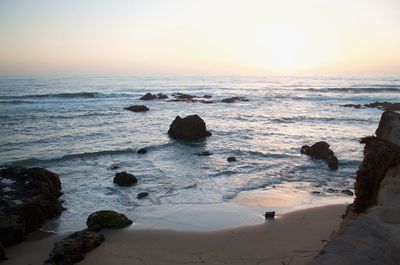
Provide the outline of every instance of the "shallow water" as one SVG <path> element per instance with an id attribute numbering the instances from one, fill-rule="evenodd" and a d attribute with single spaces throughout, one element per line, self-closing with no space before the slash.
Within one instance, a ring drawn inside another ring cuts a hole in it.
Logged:
<path id="1" fill-rule="evenodd" d="M 62 181 L 64 206 L 68 209 L 53 224 L 52 230 L 69 230 L 81 225 L 89 213 L 101 209 L 115 209 L 132 216 L 136 209 L 163 205 L 216 203 L 231 201 L 239 192 L 292 182 L 301 183 L 297 189 L 304 191 L 321 191 L 320 196 L 329 196 L 326 190 L 330 188 L 338 190 L 352 189 L 355 172 L 362 157 L 362 146 L 358 142 L 360 137 L 373 134 L 377 126 L 382 111 L 377 109 L 355 109 L 339 107 L 343 104 L 359 104 L 381 101 L 400 102 L 400 77 L 381 76 L 359 77 L 134 77 L 109 76 L 77 76 L 71 77 L 60 77 L 0 78 L 0 165 L 14 164 L 45 167 L 59 174 Z M 176 115 L 184 116 L 198 113 L 206 122 L 213 135 L 205 140 L 192 143 L 175 141 L 169 138 L 166 132 Z M 220 103 L 211 104 L 176 102 L 168 102 L 164 100 L 141 101 L 137 98 L 148 92 L 170 94 L 174 92 L 182 92 L 201 96 L 209 93 L 215 100 L 233 96 L 246 96 L 250 101 L 232 104 Z M 310 144 L 321 140 L 328 142 L 340 161 L 339 171 L 330 171 L 323 162 L 311 160 L 298 152 L 303 144 Z M 120 165 L 119 171 L 129 171 L 139 178 L 138 185 L 127 188 L 116 187 L 113 183 L 114 171 L 109 168 L 114 164 Z M 146 113 L 134 113 L 122 109 L 133 104 L 146 104 L 151 110 Z M 140 191 L 148 191 L 151 195 L 142 201 L 135 198 Z M 200 157 L 193 153 L 207 151 L 213 152 L 212 156 Z M 148 154 L 140 155 L 135 152 L 145 146 L 148 150 Z M 238 161 L 230 164 L 225 160 L 230 156 L 238 157 Z"/>

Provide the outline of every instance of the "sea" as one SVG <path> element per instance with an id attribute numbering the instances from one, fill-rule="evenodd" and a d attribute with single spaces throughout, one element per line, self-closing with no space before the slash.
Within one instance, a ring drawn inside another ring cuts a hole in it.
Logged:
<path id="1" fill-rule="evenodd" d="M 54 231 L 72 230 L 83 225 L 86 217 L 96 210 L 113 209 L 131 216 L 155 207 L 182 205 L 210 205 L 229 202 L 242 192 L 263 189 L 277 185 L 292 183 L 294 188 L 311 194 L 316 197 L 349 196 L 340 192 L 347 189 L 352 191 L 356 172 L 362 157 L 363 145 L 359 143 L 361 137 L 374 134 L 383 110 L 373 108 L 359 109 L 342 107 L 343 104 L 363 104 L 378 101 L 400 102 L 400 76 L 203 76 L 137 76 L 81 75 L 77 76 L 4 76 L 0 78 L 0 163 L 2 167 L 13 165 L 29 167 L 44 167 L 58 174 L 61 178 L 63 194 L 61 199 L 66 210 L 49 225 L 48 229 Z M 205 122 L 212 136 L 196 142 L 179 141 L 169 138 L 167 132 L 171 123 L 178 115 L 183 117 L 197 113 Z M 167 99 L 146 101 L 138 100 L 146 93 L 161 93 L 171 96 L 175 91 L 199 96 L 210 95 L 216 101 L 230 97 L 246 97 L 247 102 L 205 104 L 198 102 L 171 102 Z M 313 160 L 300 153 L 301 145 L 310 145 L 318 141 L 327 141 L 339 160 L 339 170 L 331 171 L 324 162 Z M 114 174 L 122 171 L 132 172 L 138 179 L 138 184 L 131 187 L 118 187 L 113 182 Z M 144 105 L 150 108 L 149 112 L 135 113 L 123 109 L 129 105 Z M 148 192 L 149 196 L 143 199 L 135 197 L 141 192 Z M 195 153 L 209 151 L 211 156 L 199 156 Z M 149 151 L 145 154 L 136 153 L 139 148 L 145 148 Z M 236 156 L 237 162 L 228 162 L 227 157 Z"/>

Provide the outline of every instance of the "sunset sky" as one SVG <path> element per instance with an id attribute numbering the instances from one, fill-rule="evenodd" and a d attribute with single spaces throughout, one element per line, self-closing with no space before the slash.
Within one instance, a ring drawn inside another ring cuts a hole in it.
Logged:
<path id="1" fill-rule="evenodd" d="M 400 0 L 242 0 L 204 0 L 200 1 L 182 0 L 148 0 L 144 1 L 122 0 L 70 0 L 66 1 L 50 0 L 0 0 L 0 74 L 71 73 L 151 74 L 347 74 L 366 74 L 400 73 Z"/>

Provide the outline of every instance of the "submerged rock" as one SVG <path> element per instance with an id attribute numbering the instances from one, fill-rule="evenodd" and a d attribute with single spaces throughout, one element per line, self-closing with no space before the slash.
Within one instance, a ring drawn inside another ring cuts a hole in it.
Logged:
<path id="1" fill-rule="evenodd" d="M 148 196 L 150 194 L 147 192 L 141 192 L 137 195 L 137 199 L 142 199 Z"/>
<path id="2" fill-rule="evenodd" d="M 158 93 L 157 96 L 158 99 L 166 99 L 169 97 L 167 95 L 160 93 Z"/>
<path id="3" fill-rule="evenodd" d="M 58 198 L 62 195 L 61 190 L 61 183 L 58 175 L 46 169 L 42 168 L 11 167 L 0 170 L 0 241 L 5 247 L 23 241 L 28 233 L 32 232 L 39 228 L 45 221 L 61 214 L 64 209 L 61 204 Z"/>
<path id="4" fill-rule="evenodd" d="M 203 119 L 196 115 L 191 115 L 182 119 L 180 116 L 177 116 L 170 126 L 168 133 L 169 136 L 175 139 L 190 140 L 198 140 L 208 136 L 212 136 L 210 132 L 206 130 L 206 125 Z"/>
<path id="5" fill-rule="evenodd" d="M 382 102 L 372 102 L 374 103 L 363 104 L 365 105 L 357 104 L 345 104 L 340 106 L 342 107 L 346 107 L 359 109 L 370 108 L 376 108 L 381 109 L 387 111 L 396 111 L 400 110 L 400 103 Z"/>
<path id="6" fill-rule="evenodd" d="M 305 154 L 309 156 L 314 159 L 320 160 L 324 160 L 327 162 L 328 166 L 331 170 L 337 170 L 338 168 L 338 160 L 333 151 L 329 148 L 329 144 L 323 141 L 321 141 L 312 145 L 311 147 L 307 145 L 302 146 L 301 151 L 302 154 Z"/>
<path id="7" fill-rule="evenodd" d="M 244 102 L 249 101 L 247 98 L 243 97 L 229 97 L 231 98 L 226 98 L 221 100 L 221 102 L 226 103 Z"/>
<path id="8" fill-rule="evenodd" d="M 195 155 L 200 156 L 211 156 L 212 154 L 212 153 L 208 151 L 205 151 L 201 152 L 195 153 Z"/>
<path id="9" fill-rule="evenodd" d="M 140 98 L 140 100 L 153 100 L 157 98 L 157 95 L 154 95 L 150 93 L 146 93 L 145 95 Z"/>
<path id="10" fill-rule="evenodd" d="M 117 229 L 122 228 L 128 226 L 132 224 L 132 221 L 127 218 L 126 216 L 115 211 L 109 210 L 101 210 L 103 211 L 98 211 L 89 215 L 86 222 L 89 231 L 99 231 L 104 228 L 111 229 Z"/>
<path id="11" fill-rule="evenodd" d="M 229 162 L 234 162 L 238 160 L 234 157 L 228 157 L 227 160 Z"/>
<path id="12" fill-rule="evenodd" d="M 121 167 L 117 164 L 112 164 L 110 167 L 111 170 L 116 170 L 120 168 Z"/>
<path id="13" fill-rule="evenodd" d="M 134 112 L 144 112 L 149 111 L 149 108 L 144 105 L 135 105 L 128 107 L 127 107 L 123 109 L 128 110 Z"/>
<path id="14" fill-rule="evenodd" d="M 137 183 L 137 178 L 133 175 L 129 173 L 125 172 L 119 172 L 121 173 L 116 173 L 114 178 L 113 182 L 120 186 L 129 186 L 133 185 Z"/>
<path id="15" fill-rule="evenodd" d="M 140 149 L 136 152 L 139 154 L 146 154 L 147 153 L 147 149 L 143 148 Z"/>
<path id="16" fill-rule="evenodd" d="M 53 248 L 49 255 L 49 259 L 43 263 L 49 265 L 51 264 L 58 265 L 71 265 L 76 263 L 84 259 L 85 254 L 96 248 L 102 244 L 105 240 L 103 235 L 93 232 L 86 230 L 76 232 L 69 236 L 55 243 Z"/>

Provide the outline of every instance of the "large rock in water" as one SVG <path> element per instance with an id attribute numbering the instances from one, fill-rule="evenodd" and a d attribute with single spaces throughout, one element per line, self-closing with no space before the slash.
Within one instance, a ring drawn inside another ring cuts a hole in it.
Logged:
<path id="1" fill-rule="evenodd" d="M 144 112 L 149 111 L 149 108 L 144 105 L 134 105 L 130 106 L 123 109 L 128 110 L 134 112 Z"/>
<path id="2" fill-rule="evenodd" d="M 377 132 L 377 137 L 372 136 L 363 138 L 361 143 L 365 143 L 364 158 L 357 172 L 355 187 L 355 201 L 348 208 L 340 230 L 336 237 L 325 246 L 321 253 L 311 264 L 316 265 L 351 265 L 355 264 L 372 265 L 380 264 L 391 265 L 396 265 L 400 264 L 399 248 L 400 244 L 400 147 L 390 135 L 383 132 L 392 131 L 387 128 L 399 128 L 400 122 L 394 114 L 383 113 Z"/>
<path id="3" fill-rule="evenodd" d="M 301 151 L 302 154 L 305 154 L 309 156 L 314 159 L 323 160 L 327 162 L 328 166 L 331 170 L 335 170 L 338 169 L 338 160 L 333 151 L 329 148 L 330 146 L 329 144 L 323 141 L 321 141 L 312 145 L 311 147 L 307 145 L 302 146 Z"/>
<path id="4" fill-rule="evenodd" d="M 43 168 L 34 168 L 12 167 L 0 170 L 0 241 L 5 247 L 23 241 L 27 234 L 37 229 L 48 219 L 60 215 L 63 209 L 64 209 L 58 199 L 61 195 L 61 183 L 58 175 Z"/>
<path id="5" fill-rule="evenodd" d="M 400 146 L 400 114 L 395 112 L 389 111 L 385 111 L 382 115 L 379 125 L 375 133 L 378 138 L 384 140 L 388 141 L 392 143 Z"/>
<path id="6" fill-rule="evenodd" d="M 111 229 L 115 229 L 122 228 L 128 226 L 132 224 L 132 221 L 126 217 L 126 216 L 115 211 L 109 210 L 101 210 L 103 211 L 98 211 L 89 215 L 89 216 L 86 223 L 88 227 L 88 230 L 93 231 L 99 231 L 104 228 Z"/>
<path id="7" fill-rule="evenodd" d="M 206 125 L 203 119 L 196 115 L 191 115 L 182 119 L 180 116 L 177 116 L 170 126 L 170 128 L 168 131 L 168 135 L 173 138 L 177 139 L 190 140 L 197 140 L 208 136 L 212 136 L 210 132 L 206 130 Z"/>
<path id="8" fill-rule="evenodd" d="M 114 178 L 113 182 L 120 186 L 131 186 L 137 183 L 137 178 L 133 175 L 129 173 L 125 172 L 119 172 L 121 173 L 116 173 Z"/>
<path id="9" fill-rule="evenodd" d="M 102 244 L 105 240 L 103 235 L 93 232 L 86 230 L 76 232 L 66 238 L 56 242 L 52 250 L 49 255 L 49 259 L 44 262 L 45 265 L 51 265 L 49 264 L 60 265 L 71 265 L 83 260 L 86 253 L 96 248 Z"/>

